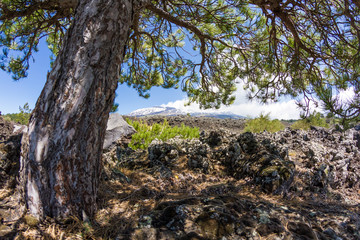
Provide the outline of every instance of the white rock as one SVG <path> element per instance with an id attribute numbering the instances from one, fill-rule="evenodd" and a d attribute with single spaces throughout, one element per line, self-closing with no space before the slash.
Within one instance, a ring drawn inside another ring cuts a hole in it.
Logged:
<path id="1" fill-rule="evenodd" d="M 14 124 L 13 127 L 14 125 L 13 133 L 17 134 L 20 133 L 24 133 L 28 131 L 28 127 L 26 125 L 22 125 Z"/>
<path id="2" fill-rule="evenodd" d="M 113 114 L 110 114 L 107 126 L 104 143 L 103 148 L 103 149 L 107 149 L 111 146 L 119 139 L 125 136 L 131 135 L 135 133 L 137 131 L 125 121 L 121 115 L 116 113 L 111 113 Z"/>

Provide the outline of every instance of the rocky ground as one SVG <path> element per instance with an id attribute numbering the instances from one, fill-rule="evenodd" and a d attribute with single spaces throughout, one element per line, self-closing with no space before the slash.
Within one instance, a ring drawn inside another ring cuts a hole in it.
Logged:
<path id="1" fill-rule="evenodd" d="M 10 140 L 8 133 L 4 138 L 3 130 L 0 130 L 0 147 L 1 159 L 0 172 L 1 180 L 0 211 L 1 217 L 0 236 L 21 239 L 41 238 L 49 239 L 229 239 L 360 239 L 360 130 L 358 126 L 345 132 L 314 127 L 308 131 L 286 129 L 275 134 L 263 133 L 259 134 L 241 133 L 244 124 L 243 120 L 227 120 L 204 118 L 172 117 L 168 119 L 170 125 L 184 123 L 191 126 L 198 126 L 202 131 L 200 139 L 189 140 L 173 139 L 167 142 L 153 142 L 147 151 L 128 149 L 126 137 L 103 153 L 104 168 L 98 202 L 99 210 L 92 222 L 85 222 L 75 219 L 60 224 L 50 219 L 41 224 L 32 222 L 25 216 L 16 221 L 7 215 L 9 207 L 15 209 L 16 195 L 14 189 L 16 181 L 5 180 L 16 175 L 19 137 Z M 150 123 L 163 120 L 158 116 L 146 119 Z M 0 129 L 8 126 L 0 121 Z M 12 217 L 18 212 L 13 211 Z"/>
<path id="2" fill-rule="evenodd" d="M 213 130 L 217 130 L 221 129 L 223 130 L 227 130 L 233 133 L 241 133 L 245 126 L 246 119 L 224 119 L 209 117 L 192 117 L 184 115 L 177 116 L 166 116 L 167 121 L 168 121 L 170 126 L 181 126 L 182 123 L 187 126 L 194 127 L 198 127 L 200 131 L 204 131 L 209 132 Z M 155 123 L 162 123 L 165 117 L 156 115 L 149 116 L 141 117 L 140 118 L 124 116 L 125 119 L 128 118 L 132 120 L 139 119 L 144 121 L 151 125 Z"/>

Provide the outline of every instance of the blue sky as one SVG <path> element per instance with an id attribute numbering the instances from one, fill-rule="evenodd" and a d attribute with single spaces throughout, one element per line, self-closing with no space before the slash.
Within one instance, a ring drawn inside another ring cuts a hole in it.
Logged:
<path id="1" fill-rule="evenodd" d="M 31 109 L 33 109 L 38 98 L 45 83 L 47 72 L 50 71 L 50 52 L 47 47 L 45 41 L 41 41 L 39 49 L 39 52 L 34 54 L 34 62 L 31 63 L 27 78 L 22 79 L 18 81 L 14 81 L 9 74 L 0 70 L 0 110 L 2 114 L 19 112 L 19 106 L 22 106 L 28 102 Z M 115 101 L 119 104 L 119 108 L 118 112 L 121 114 L 126 114 L 137 109 L 154 106 L 159 106 L 159 105 L 185 98 L 187 95 L 180 90 L 171 89 L 153 88 L 150 92 L 151 96 L 148 100 L 138 96 L 136 90 L 125 85 L 119 85 L 117 92 L 117 97 Z"/>
<path id="2" fill-rule="evenodd" d="M 0 110 L 3 114 L 19 112 L 19 106 L 23 106 L 25 103 L 29 103 L 30 108 L 33 109 L 38 98 L 45 83 L 47 73 L 50 69 L 50 52 L 47 48 L 45 41 L 41 41 L 39 49 L 39 52 L 34 54 L 34 62 L 31 63 L 27 78 L 16 81 L 12 80 L 10 75 L 0 70 Z M 153 88 L 150 92 L 151 96 L 148 100 L 138 96 L 137 91 L 125 85 L 120 85 L 117 91 L 117 97 L 115 101 L 119 104 L 118 112 L 121 114 L 127 114 L 137 109 L 155 106 L 162 106 L 175 107 L 187 112 L 196 112 L 201 111 L 196 103 L 188 107 L 183 106 L 187 101 L 185 93 L 178 89 L 173 89 Z M 276 103 L 264 105 L 255 101 L 249 102 L 246 98 L 246 92 L 242 89 L 242 85 L 239 85 L 235 95 L 237 99 L 233 105 L 226 107 L 222 107 L 218 110 L 210 109 L 205 112 L 229 112 L 248 117 L 255 117 L 262 113 L 270 113 L 271 118 L 286 119 L 294 119 L 299 118 L 299 111 L 295 104 L 295 100 L 288 98 Z"/>

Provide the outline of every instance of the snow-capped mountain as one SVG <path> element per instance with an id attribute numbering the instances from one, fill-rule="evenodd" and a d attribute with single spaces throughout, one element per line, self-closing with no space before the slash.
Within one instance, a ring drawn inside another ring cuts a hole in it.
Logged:
<path id="1" fill-rule="evenodd" d="M 153 107 L 138 109 L 127 115 L 130 116 L 136 116 L 136 117 L 152 115 L 161 115 L 168 116 L 183 115 L 187 114 L 182 111 L 178 109 L 172 107 L 168 107 L 157 106 Z"/>
<path id="2" fill-rule="evenodd" d="M 136 117 L 155 115 L 167 116 L 186 115 L 187 113 L 176 108 L 172 107 L 168 107 L 156 106 L 157 107 L 153 107 L 138 109 L 126 115 Z M 240 119 L 245 118 L 245 117 L 235 114 L 228 112 L 211 113 L 201 112 L 194 112 L 190 113 L 191 116 L 200 117 L 208 117 L 223 118 Z"/>

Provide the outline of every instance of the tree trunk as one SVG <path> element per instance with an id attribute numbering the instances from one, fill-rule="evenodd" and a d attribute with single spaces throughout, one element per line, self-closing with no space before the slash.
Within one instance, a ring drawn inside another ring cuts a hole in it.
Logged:
<path id="1" fill-rule="evenodd" d="M 101 165 L 101 154 L 108 116 L 113 103 L 117 82 L 132 19 L 133 4 L 132 0 L 80 0 L 78 4 L 72 25 L 68 31 L 62 50 L 54 63 L 52 70 L 48 75 L 46 83 L 37 103 L 30 120 L 28 133 L 23 139 L 20 176 L 24 189 L 25 200 L 30 214 L 41 219 L 47 216 L 58 218 L 64 218 L 70 216 L 92 216 L 96 210 L 96 201 Z"/>

